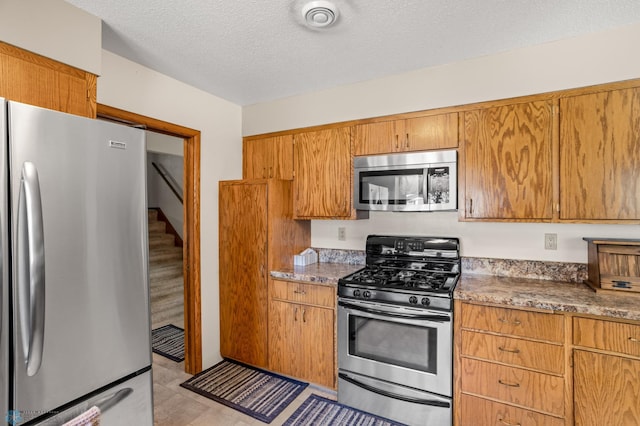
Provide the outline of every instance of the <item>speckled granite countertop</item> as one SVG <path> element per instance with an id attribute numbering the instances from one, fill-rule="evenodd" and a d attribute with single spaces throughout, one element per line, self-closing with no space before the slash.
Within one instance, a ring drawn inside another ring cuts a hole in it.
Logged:
<path id="1" fill-rule="evenodd" d="M 336 286 L 338 279 L 354 272 L 365 266 L 358 264 L 334 263 L 315 263 L 305 266 L 283 266 L 275 270 L 271 271 L 271 277 L 280 279 L 302 281 Z"/>
<path id="2" fill-rule="evenodd" d="M 544 309 L 562 312 L 573 313 L 590 314 L 623 319 L 640 320 L 640 295 L 596 293 L 584 283 L 568 283 L 568 282 L 497 276 L 468 274 L 463 273 L 454 292 L 454 299 L 503 305 L 511 307 L 520 307 Z"/>

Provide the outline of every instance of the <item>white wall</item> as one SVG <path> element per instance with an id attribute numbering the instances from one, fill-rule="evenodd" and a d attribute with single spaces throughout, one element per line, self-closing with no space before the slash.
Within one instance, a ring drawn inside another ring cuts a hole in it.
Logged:
<path id="1" fill-rule="evenodd" d="M 184 186 L 183 182 L 184 168 L 184 157 L 175 155 L 151 151 L 147 149 L 147 199 L 149 208 L 159 208 L 165 216 L 179 236 L 184 240 L 184 235 L 183 231 L 184 223 L 183 204 L 164 180 L 160 173 L 153 165 L 154 162 L 157 165 L 162 166 L 175 182 L 180 191 L 179 192 L 184 199 Z M 182 140 L 180 139 L 180 146 L 182 146 Z"/>
<path id="2" fill-rule="evenodd" d="M 94 16 L 62 0 L 0 0 L 0 40 L 7 43 L 92 73 L 98 75 L 101 71 L 101 20 Z"/>
<path id="3" fill-rule="evenodd" d="M 158 153 L 163 153 L 183 157 L 184 155 L 184 150 L 183 139 L 155 132 L 147 131 L 145 132 L 148 151 L 152 151 Z"/>
<path id="4" fill-rule="evenodd" d="M 243 136 L 329 123 L 526 95 L 640 77 L 640 55 L 632 55 L 640 38 L 640 23 L 615 30 L 427 69 L 275 101 L 243 107 Z M 363 249 L 366 236 L 371 233 L 439 235 L 460 237 L 463 256 L 577 262 L 587 262 L 586 244 L 581 237 L 613 237 L 640 238 L 640 225 L 537 224 L 457 222 L 457 213 L 395 213 L 379 212 L 370 214 L 370 219 L 357 221 L 312 221 L 312 245 L 316 247 Z M 558 235 L 558 251 L 543 250 L 544 232 Z M 346 241 L 337 241 L 339 226 L 346 227 Z"/>
<path id="5" fill-rule="evenodd" d="M 199 90 L 103 50 L 102 75 L 98 80 L 98 102 L 104 104 L 201 131 L 201 236 L 201 285 L 203 356 L 203 368 L 208 367 L 219 360 L 218 271 L 218 180 L 241 179 L 241 107 Z"/>

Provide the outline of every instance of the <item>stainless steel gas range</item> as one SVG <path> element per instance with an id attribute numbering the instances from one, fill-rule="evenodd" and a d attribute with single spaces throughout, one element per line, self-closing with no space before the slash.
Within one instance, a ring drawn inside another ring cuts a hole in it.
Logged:
<path id="1" fill-rule="evenodd" d="M 338 399 L 341 403 L 411 425 L 452 425 L 452 347 L 453 291 L 460 275 L 459 239 L 455 238 L 369 235 L 366 244 L 366 267 L 338 281 Z"/>

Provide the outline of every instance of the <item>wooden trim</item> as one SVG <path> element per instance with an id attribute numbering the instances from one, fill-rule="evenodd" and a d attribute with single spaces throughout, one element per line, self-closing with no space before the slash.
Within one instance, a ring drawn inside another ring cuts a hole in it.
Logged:
<path id="1" fill-rule="evenodd" d="M 184 224 L 184 238 L 187 243 L 183 245 L 184 273 L 185 357 L 185 373 L 196 374 L 202 370 L 202 345 L 201 314 L 200 235 L 200 131 L 192 129 L 105 105 L 97 104 L 97 116 L 146 126 L 147 130 L 178 137 L 184 138 L 184 202 L 183 206 Z"/>
<path id="2" fill-rule="evenodd" d="M 174 245 L 177 247 L 183 247 L 183 241 L 182 239 L 173 226 L 170 222 L 168 218 L 160 208 L 156 207 L 152 207 L 149 209 L 158 211 L 158 220 L 159 220 L 165 223 L 165 233 L 171 234 L 174 238 Z"/>

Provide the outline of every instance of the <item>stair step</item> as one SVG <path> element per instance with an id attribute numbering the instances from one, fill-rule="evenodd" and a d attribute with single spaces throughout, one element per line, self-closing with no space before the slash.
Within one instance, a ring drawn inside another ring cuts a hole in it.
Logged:
<path id="1" fill-rule="evenodd" d="M 150 268 L 149 277 L 151 281 L 164 280 L 178 277 L 182 277 L 183 273 L 183 267 L 182 262 L 178 262 L 171 264 L 166 264 L 159 267 Z"/>
<path id="2" fill-rule="evenodd" d="M 150 235 L 148 240 L 150 248 L 156 248 L 160 246 L 173 246 L 174 242 L 174 236 L 167 234 L 163 234 L 159 235 Z"/>
<path id="3" fill-rule="evenodd" d="M 166 225 L 164 221 L 158 220 L 158 211 L 152 208 L 148 212 L 149 269 L 149 274 L 152 328 L 170 323 L 183 324 L 184 320 L 184 289 L 183 266 L 183 247 L 175 247 L 175 239 L 173 235 L 166 233 Z"/>
<path id="4" fill-rule="evenodd" d="M 148 230 L 150 234 L 153 233 L 159 233 L 164 234 L 166 231 L 166 223 L 162 221 L 156 221 L 149 221 L 148 226 Z"/>
<path id="5" fill-rule="evenodd" d="M 182 251 L 172 251 L 174 252 L 149 253 L 149 264 L 151 268 L 164 265 L 164 264 L 169 263 L 178 262 L 182 263 L 183 259 L 182 255 Z"/>

